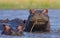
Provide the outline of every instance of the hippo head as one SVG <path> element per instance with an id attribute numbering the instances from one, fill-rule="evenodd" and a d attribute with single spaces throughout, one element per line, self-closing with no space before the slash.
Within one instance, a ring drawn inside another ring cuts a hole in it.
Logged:
<path id="1" fill-rule="evenodd" d="M 44 21 L 45 22 L 49 20 L 48 17 L 48 10 L 47 9 L 39 10 L 30 9 L 30 16 L 29 20 L 32 21 L 37 21 L 41 22 Z"/>
<path id="2" fill-rule="evenodd" d="M 4 31 L 9 32 L 10 30 L 10 26 L 6 25 L 8 24 L 3 23 L 3 27 Z"/>
<path id="3" fill-rule="evenodd" d="M 47 29 L 45 28 L 49 28 L 49 24 L 48 26 L 49 21 L 48 10 L 46 9 L 40 10 L 30 9 L 29 12 L 30 14 L 27 21 L 25 31 L 28 31 L 29 32 L 33 30 L 31 29 L 35 29 L 32 31 L 39 31 L 43 30 L 43 31 Z"/>
<path id="4" fill-rule="evenodd" d="M 8 32 L 8 36 L 9 34 L 14 35 L 18 35 L 22 34 L 23 29 L 25 21 L 26 20 L 16 19 L 18 18 L 14 19 L 10 21 L 7 23 L 3 23 L 3 30 L 5 33 L 6 35 Z"/>

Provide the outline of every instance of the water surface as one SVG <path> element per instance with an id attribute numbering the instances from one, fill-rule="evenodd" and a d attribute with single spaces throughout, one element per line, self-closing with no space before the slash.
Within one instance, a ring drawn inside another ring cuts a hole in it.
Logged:
<path id="1" fill-rule="evenodd" d="M 35 34 L 32 34 L 32 33 L 26 33 L 25 31 L 23 36 L 6 36 L 6 35 L 2 35 L 0 34 L 0 38 L 60 38 L 60 32 L 57 31 L 60 30 L 60 26 L 59 25 L 60 25 L 60 9 L 49 9 L 48 15 L 49 15 L 50 18 L 50 30 L 52 31 L 50 33 L 35 33 Z M 24 19 L 27 19 L 29 15 L 29 10 L 0 10 L 0 19 L 3 19 L 3 20 L 7 18 L 9 18 L 10 20 L 15 18 L 19 18 L 24 20 Z M 0 33 L 1 33 L 1 32 Z"/>

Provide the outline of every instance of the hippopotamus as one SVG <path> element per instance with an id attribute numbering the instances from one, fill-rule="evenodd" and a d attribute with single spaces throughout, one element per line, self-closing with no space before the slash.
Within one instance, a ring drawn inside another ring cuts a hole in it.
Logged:
<path id="1" fill-rule="evenodd" d="M 23 33 L 22 34 L 23 30 L 23 26 L 24 28 L 23 24 L 24 26 L 23 20 L 17 18 L 12 20 L 7 23 L 3 23 L 3 27 L 4 29 L 2 33 L 2 34 L 9 35 L 22 35 Z"/>
<path id="2" fill-rule="evenodd" d="M 1 34 L 3 35 L 3 34 L 7 35 L 11 35 L 11 31 L 9 26 L 5 24 L 3 24 L 3 30 Z"/>
<path id="3" fill-rule="evenodd" d="M 23 31 L 30 32 L 50 32 L 50 25 L 48 13 L 48 9 L 43 9 L 41 10 L 37 9 L 39 10 L 35 9 L 31 9 L 29 10 L 30 16 L 29 14 L 28 19 L 26 23 L 25 30 Z"/>

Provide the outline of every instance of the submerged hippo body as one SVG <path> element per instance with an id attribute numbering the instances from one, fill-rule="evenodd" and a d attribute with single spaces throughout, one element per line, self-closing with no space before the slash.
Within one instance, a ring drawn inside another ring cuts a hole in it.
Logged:
<path id="1" fill-rule="evenodd" d="M 50 30 L 49 20 L 48 11 L 47 9 L 42 10 L 38 10 L 30 9 L 30 14 L 27 21 L 25 29 L 25 31 L 29 32 L 32 31 L 34 32 L 37 31 L 49 32 Z"/>
<path id="2" fill-rule="evenodd" d="M 23 30 L 24 30 L 22 29 L 24 24 L 23 22 L 23 20 L 17 18 L 10 21 L 8 23 L 3 24 L 3 27 L 4 29 L 3 31 L 2 34 L 5 34 L 5 35 L 21 35 Z M 8 30 L 7 30 L 8 29 Z M 8 32 L 7 32 L 8 31 Z"/>

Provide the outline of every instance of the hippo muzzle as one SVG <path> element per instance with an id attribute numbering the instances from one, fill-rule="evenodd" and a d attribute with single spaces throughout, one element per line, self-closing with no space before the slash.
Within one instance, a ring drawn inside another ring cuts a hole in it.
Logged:
<path id="1" fill-rule="evenodd" d="M 36 17 L 31 19 L 30 21 L 33 23 L 40 24 L 41 25 L 42 24 L 46 24 L 44 23 L 48 22 L 48 17 L 42 16 L 38 18 Z"/>

